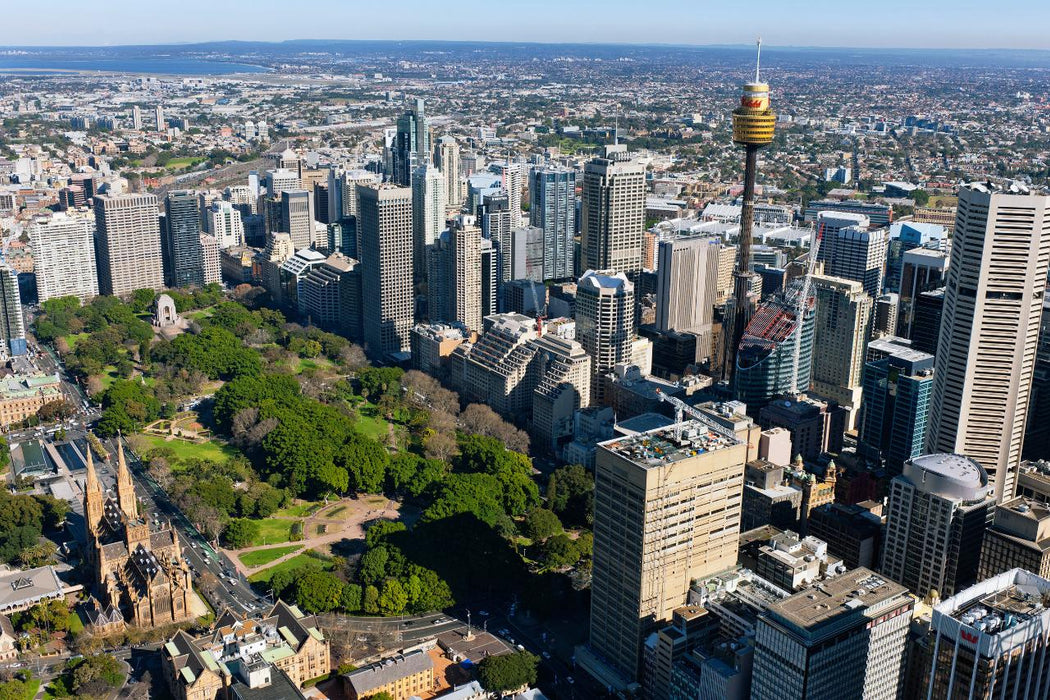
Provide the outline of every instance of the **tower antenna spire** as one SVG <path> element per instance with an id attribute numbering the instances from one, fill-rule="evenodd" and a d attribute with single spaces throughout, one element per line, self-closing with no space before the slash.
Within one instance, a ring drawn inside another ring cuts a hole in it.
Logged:
<path id="1" fill-rule="evenodd" d="M 755 82 L 758 83 L 760 82 L 759 71 L 760 73 L 760 65 L 761 49 L 762 41 L 761 37 L 757 37 L 757 52 L 756 61 Z"/>

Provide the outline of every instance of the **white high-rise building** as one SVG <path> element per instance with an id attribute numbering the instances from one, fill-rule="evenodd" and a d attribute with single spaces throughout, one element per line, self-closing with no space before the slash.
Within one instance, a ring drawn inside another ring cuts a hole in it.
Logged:
<path id="1" fill-rule="evenodd" d="M 131 112 L 132 120 L 132 126 L 133 130 L 138 131 L 142 131 L 142 119 L 141 110 L 138 105 L 134 105 Z"/>
<path id="2" fill-rule="evenodd" d="M 410 352 L 414 310 L 413 275 L 412 189 L 386 185 L 357 187 L 359 207 L 358 224 L 362 273 L 363 331 L 367 352 L 374 357 L 384 358 L 392 354 Z"/>
<path id="3" fill-rule="evenodd" d="M 460 173 L 460 149 L 454 137 L 448 135 L 440 137 L 435 156 L 435 161 L 445 178 L 446 185 L 447 205 L 448 209 L 458 211 L 463 205 L 465 197 L 465 190 L 464 181 Z"/>
<path id="4" fill-rule="evenodd" d="M 524 169 L 521 163 L 504 162 L 489 164 L 489 170 L 501 178 L 503 188 L 507 193 L 509 201 L 510 221 L 511 229 L 520 227 L 522 223 L 522 194 L 524 183 Z"/>
<path id="5" fill-rule="evenodd" d="M 201 233 L 200 240 L 202 250 L 203 284 L 217 283 L 221 283 L 220 245 L 216 237 L 205 233 Z"/>
<path id="6" fill-rule="evenodd" d="M 215 201 L 206 209 L 205 224 L 205 231 L 215 238 L 220 249 L 224 249 L 244 244 L 244 237 L 243 222 L 240 213 L 230 201 Z"/>
<path id="7" fill-rule="evenodd" d="M 1010 192 L 976 183 L 960 188 L 956 223 L 950 258 L 936 359 L 927 448 L 931 451 L 962 453 L 977 460 L 993 477 L 996 502 L 1013 497 L 1020 460 L 1038 342 L 1044 291 L 1050 260 L 1050 196 L 1030 194 L 1015 188 Z"/>
<path id="8" fill-rule="evenodd" d="M 812 279 L 815 298 L 814 346 L 817 351 L 811 374 L 812 390 L 824 398 L 833 399 L 848 411 L 846 430 L 855 430 L 863 392 L 863 374 L 870 317 L 873 303 L 861 282 L 829 276 L 815 275 Z"/>
<path id="9" fill-rule="evenodd" d="M 150 194 L 121 194 L 95 196 L 96 246 L 99 292 L 108 295 L 122 296 L 143 288 L 159 290 L 164 288 L 164 272 L 157 196 Z"/>
<path id="10" fill-rule="evenodd" d="M 657 274 L 656 325 L 659 330 L 695 334 L 697 338 L 696 359 L 701 361 L 711 357 L 712 348 L 713 316 L 716 294 L 720 245 L 718 241 L 705 236 L 690 236 L 660 242 Z"/>
<path id="11" fill-rule="evenodd" d="M 332 222 L 356 216 L 358 210 L 356 185 L 370 185 L 378 182 L 378 175 L 362 169 L 346 170 L 334 168 L 328 171 L 328 206 L 329 216 Z"/>
<path id="12" fill-rule="evenodd" d="M 84 303 L 99 294 L 94 244 L 95 223 L 93 219 L 57 213 L 49 217 L 36 217 L 28 228 L 34 259 L 38 298 L 41 303 L 53 298 L 65 296 L 77 296 Z"/>
<path id="13" fill-rule="evenodd" d="M 622 272 L 589 270 L 578 282 L 575 314 L 577 326 L 577 339 L 592 358 L 592 403 L 601 405 L 605 394 L 603 377 L 618 364 L 631 362 L 633 353 L 635 307 L 634 286 Z"/>
<path id="14" fill-rule="evenodd" d="M 477 227 L 473 216 L 461 215 L 449 230 L 451 251 L 452 275 L 449 281 L 452 321 L 461 323 L 471 330 L 480 331 L 482 325 L 481 302 L 481 229 Z"/>
<path id="15" fill-rule="evenodd" d="M 267 197 L 277 197 L 282 191 L 289 190 L 296 190 L 301 189 L 301 181 L 297 171 L 289 169 L 276 169 L 266 171 L 264 179 L 264 185 Z"/>
<path id="16" fill-rule="evenodd" d="M 413 258 L 416 271 L 416 281 L 421 281 L 425 276 L 426 250 L 436 242 L 441 233 L 446 227 L 445 213 L 447 202 L 444 177 L 440 170 L 434 165 L 427 164 L 417 167 L 411 178 L 413 233 Z"/>
<path id="17" fill-rule="evenodd" d="M 154 112 L 154 116 L 156 131 L 161 132 L 166 131 L 166 123 L 163 105 L 157 105 Z"/>
<path id="18" fill-rule="evenodd" d="M 607 146 L 605 157 L 595 158 L 586 164 L 582 183 L 581 238 L 580 264 L 582 269 L 602 269 L 623 272 L 630 278 L 641 270 L 646 188 L 644 165 L 631 161 L 625 146 Z"/>

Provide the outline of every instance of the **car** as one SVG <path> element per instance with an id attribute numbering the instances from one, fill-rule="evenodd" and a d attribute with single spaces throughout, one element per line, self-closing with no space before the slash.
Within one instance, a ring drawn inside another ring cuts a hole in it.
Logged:
<path id="1" fill-rule="evenodd" d="M 543 651 L 541 655 L 545 660 L 549 660 L 551 659 L 551 655 L 548 651 Z"/>
<path id="2" fill-rule="evenodd" d="M 572 676 L 568 676 L 566 679 L 569 684 L 574 684 L 574 679 Z"/>
<path id="3" fill-rule="evenodd" d="M 444 623 L 444 620 L 443 620 L 439 618 L 431 622 L 431 625 L 435 626 L 440 625 Z"/>
<path id="4" fill-rule="evenodd" d="M 407 627 L 413 625 L 415 621 L 413 620 L 405 620 L 403 624 Z"/>
<path id="5" fill-rule="evenodd" d="M 483 610 L 479 610 L 478 615 L 479 613 L 479 616 L 485 617 L 489 616 L 489 613 L 487 611 Z"/>

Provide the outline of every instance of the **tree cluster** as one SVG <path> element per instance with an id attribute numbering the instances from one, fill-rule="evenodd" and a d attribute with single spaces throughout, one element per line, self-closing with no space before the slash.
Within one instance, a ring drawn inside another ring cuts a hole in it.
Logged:
<path id="1" fill-rule="evenodd" d="M 479 681 L 486 690 L 496 693 L 504 693 L 535 684 L 537 676 L 538 657 L 528 652 L 522 651 L 514 653 L 487 657 L 479 663 L 478 672 Z"/>
<path id="2" fill-rule="evenodd" d="M 45 564 L 55 552 L 53 543 L 49 546 L 39 540 L 43 532 L 56 528 L 63 522 L 70 508 L 66 501 L 43 495 L 12 494 L 3 488 L 0 492 L 0 562 L 15 563 L 24 566 L 39 566 Z"/>

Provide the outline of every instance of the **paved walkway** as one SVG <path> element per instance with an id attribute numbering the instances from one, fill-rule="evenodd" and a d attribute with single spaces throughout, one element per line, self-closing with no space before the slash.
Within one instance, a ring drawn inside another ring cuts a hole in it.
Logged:
<path id="1" fill-rule="evenodd" d="M 235 564 L 239 573 L 247 577 L 295 557 L 307 549 L 315 549 L 327 546 L 345 539 L 363 539 L 365 534 L 364 524 L 378 519 L 397 520 L 400 515 L 400 504 L 392 500 L 384 499 L 382 506 L 373 506 L 368 501 L 376 497 L 365 496 L 360 499 L 342 499 L 325 506 L 315 513 L 304 518 L 278 518 L 302 522 L 304 538 L 298 542 L 287 542 L 250 547 L 238 550 L 223 550 Z M 301 545 L 302 548 L 291 552 L 261 566 L 249 567 L 241 562 L 239 555 L 249 552 L 282 548 L 290 545 Z M 341 506 L 345 508 L 334 518 L 326 517 L 326 514 Z M 326 525 L 328 529 L 324 534 L 319 535 L 315 534 L 320 523 Z"/>

